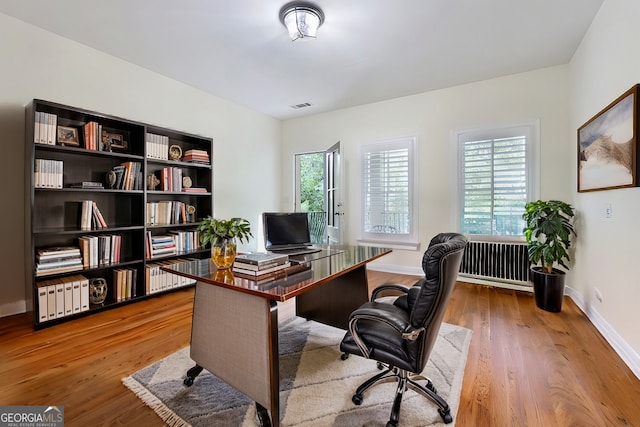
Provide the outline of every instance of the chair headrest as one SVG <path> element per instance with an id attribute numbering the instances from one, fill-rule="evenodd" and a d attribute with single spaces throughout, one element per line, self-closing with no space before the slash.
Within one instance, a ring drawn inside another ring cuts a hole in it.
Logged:
<path id="1" fill-rule="evenodd" d="M 436 277 L 440 274 L 439 269 L 439 264 L 442 257 L 449 253 L 463 249 L 466 245 L 468 240 L 463 234 L 449 232 L 447 233 L 441 233 L 433 237 L 430 242 L 428 247 L 423 256 L 422 265 L 423 270 L 427 279 L 431 277 Z"/>

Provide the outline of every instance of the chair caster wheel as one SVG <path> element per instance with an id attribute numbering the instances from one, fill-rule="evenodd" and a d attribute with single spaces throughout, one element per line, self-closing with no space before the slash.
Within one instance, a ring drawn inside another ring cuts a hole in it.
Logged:
<path id="1" fill-rule="evenodd" d="M 439 409 L 438 411 L 442 418 L 444 423 L 447 424 L 451 423 L 453 420 L 452 416 L 451 415 L 448 411 L 446 412 Z"/>
<path id="2" fill-rule="evenodd" d="M 362 395 L 358 394 L 354 394 L 352 397 L 352 402 L 356 405 L 361 405 L 363 401 L 363 399 Z"/>
<path id="3" fill-rule="evenodd" d="M 391 422 L 393 421 L 388 421 L 386 425 L 386 427 L 397 427 L 397 423 Z"/>
<path id="4" fill-rule="evenodd" d="M 348 353 L 343 353 L 340 357 L 343 361 L 348 359 L 349 355 Z"/>
<path id="5" fill-rule="evenodd" d="M 188 377 L 184 379 L 183 384 L 188 387 L 192 386 L 194 382 L 194 378 L 193 378 Z"/>

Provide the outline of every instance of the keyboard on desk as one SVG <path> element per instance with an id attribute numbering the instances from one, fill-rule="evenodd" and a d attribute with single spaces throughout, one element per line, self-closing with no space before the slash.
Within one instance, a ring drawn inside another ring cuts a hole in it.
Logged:
<path id="1" fill-rule="evenodd" d="M 323 249 L 320 248 L 312 247 L 308 247 L 304 248 L 297 248 L 273 250 L 269 251 L 275 254 L 290 255 L 290 256 L 308 254 L 319 252 Z"/>

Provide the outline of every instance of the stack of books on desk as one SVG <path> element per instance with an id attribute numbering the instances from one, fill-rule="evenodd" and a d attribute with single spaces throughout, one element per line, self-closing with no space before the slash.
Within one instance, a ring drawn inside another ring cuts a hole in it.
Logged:
<path id="1" fill-rule="evenodd" d="M 277 273 L 285 269 L 291 265 L 288 258 L 288 255 L 284 255 L 268 253 L 249 253 L 238 255 L 236 258 L 233 267 L 234 274 L 238 273 L 239 276 L 244 277 L 248 276 L 250 278 L 258 279 L 268 275 Z"/>

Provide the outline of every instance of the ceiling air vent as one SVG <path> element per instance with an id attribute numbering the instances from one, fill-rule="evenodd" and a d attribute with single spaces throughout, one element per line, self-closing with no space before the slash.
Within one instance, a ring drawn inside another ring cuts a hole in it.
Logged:
<path id="1" fill-rule="evenodd" d="M 307 102 L 305 103 L 298 104 L 294 105 L 291 105 L 291 108 L 295 109 L 299 109 L 308 107 L 312 106 L 312 104 Z"/>

